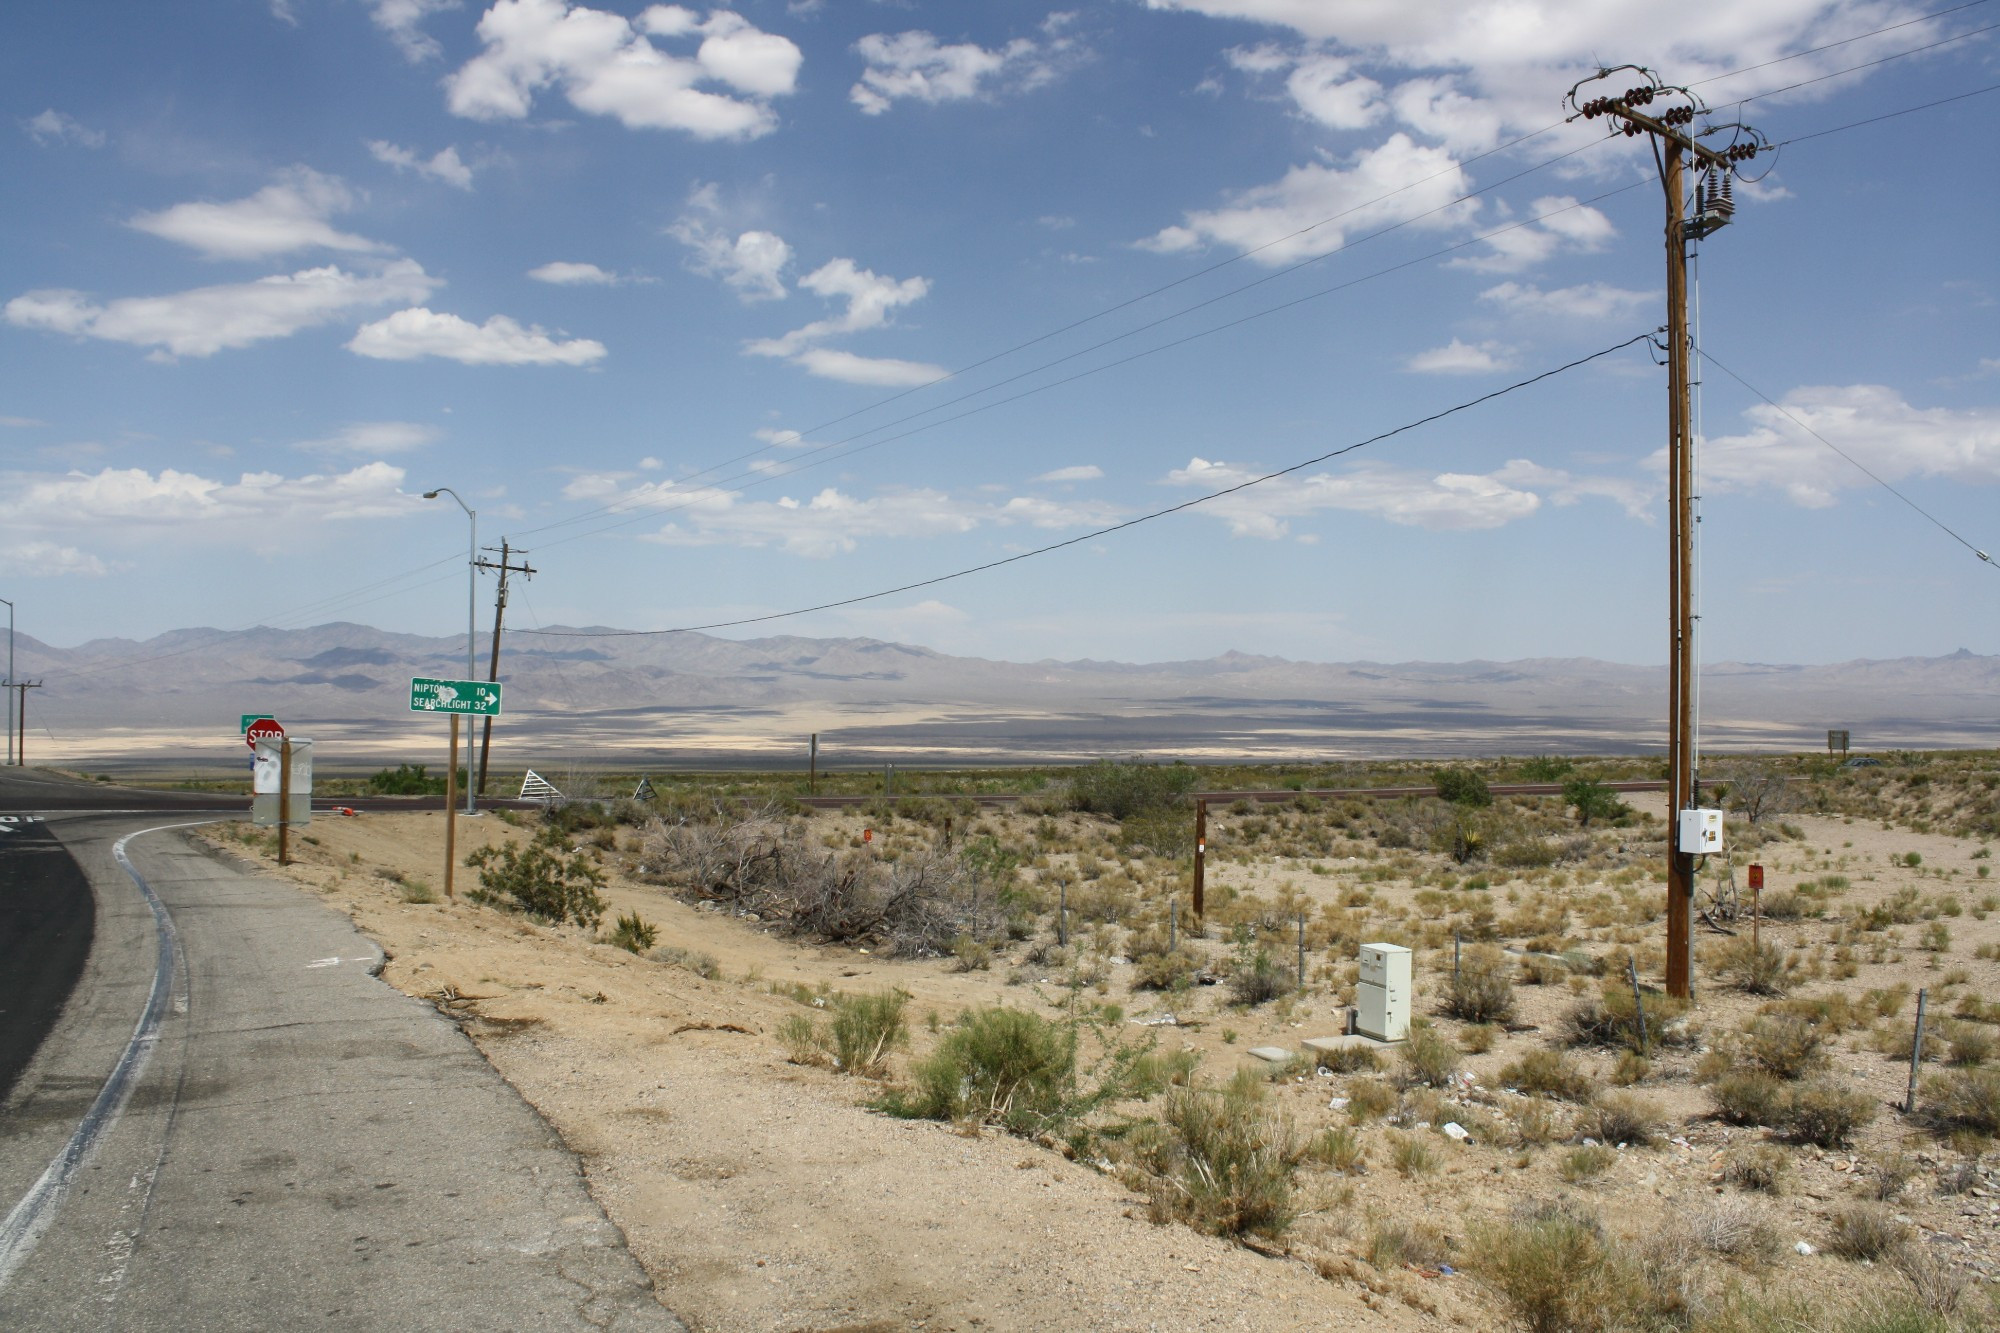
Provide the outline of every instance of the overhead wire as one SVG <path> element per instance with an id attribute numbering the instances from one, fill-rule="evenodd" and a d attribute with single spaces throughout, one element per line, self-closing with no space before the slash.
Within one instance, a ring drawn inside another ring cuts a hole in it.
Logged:
<path id="1" fill-rule="evenodd" d="M 553 637 L 578 638 L 612 638 L 647 637 L 739 627 L 844 607 L 937 585 L 1020 562 L 1121 532 L 1252 488 L 1351 453 L 1524 389 L 1642 342 L 1649 342 L 1656 335 L 1650 330 L 1498 389 L 1379 433 L 1284 467 L 1161 509 L 1030 550 L 930 578 L 807 607 L 720 622 L 654 630 L 525 630 L 520 632 Z"/>

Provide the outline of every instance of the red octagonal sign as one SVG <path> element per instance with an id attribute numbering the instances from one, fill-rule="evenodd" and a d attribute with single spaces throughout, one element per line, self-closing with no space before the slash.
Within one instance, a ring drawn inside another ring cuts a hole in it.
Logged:
<path id="1" fill-rule="evenodd" d="M 250 724 L 245 733 L 246 743 L 253 750 L 259 742 L 264 740 L 275 741 L 282 740 L 285 734 L 281 725 L 274 719 L 260 719 Z"/>

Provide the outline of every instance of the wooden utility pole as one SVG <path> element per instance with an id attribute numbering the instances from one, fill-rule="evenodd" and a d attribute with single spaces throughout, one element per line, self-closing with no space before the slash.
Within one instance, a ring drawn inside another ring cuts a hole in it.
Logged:
<path id="1" fill-rule="evenodd" d="M 1721 152 L 1697 141 L 1685 128 L 1707 109 L 1689 90 L 1665 85 L 1641 66 L 1601 70 L 1592 82 L 1629 69 L 1646 81 L 1620 94 L 1577 102 L 1579 83 L 1566 100 L 1582 118 L 1611 117 L 1614 132 L 1630 137 L 1651 135 L 1658 154 L 1666 208 L 1667 301 L 1669 564 L 1669 669 L 1667 859 L 1667 991 L 1674 997 L 1692 998 L 1691 924 L 1695 881 L 1693 854 L 1680 850 L 1679 813 L 1694 806 L 1696 785 L 1694 552 L 1695 508 L 1691 397 L 1691 347 L 1688 318 L 1688 244 L 1726 225 L 1733 213 L 1732 180 L 1736 164 L 1754 156 L 1764 146 L 1755 133 L 1739 125 L 1719 128 L 1736 131 L 1737 141 Z M 1704 199 L 1699 180 L 1693 194 L 1698 214 L 1690 221 L 1684 167 L 1691 158 L 1706 175 L 1707 193 Z M 1658 100 L 1677 102 L 1654 116 L 1635 109 Z M 1702 138 L 1718 131 L 1705 127 Z"/>
<path id="2" fill-rule="evenodd" d="M 23 681 L 13 683 L 13 687 L 17 694 L 18 702 L 16 714 L 18 740 L 15 749 L 18 766 L 26 766 L 25 753 L 25 717 L 27 690 L 42 687 L 43 681 Z"/>
<path id="3" fill-rule="evenodd" d="M 507 604 L 508 574 L 517 571 L 530 579 L 535 571 L 524 562 L 518 565 L 508 563 L 510 553 L 525 557 L 525 551 L 512 551 L 504 536 L 497 563 L 483 560 L 476 562 L 476 568 L 499 571 L 489 670 L 489 682 L 497 682 L 504 611 Z M 493 720 L 490 714 L 484 718 L 478 770 L 475 790 L 482 799 L 487 793 L 488 777 L 488 761 Z"/>
<path id="4" fill-rule="evenodd" d="M 817 795 L 817 754 L 819 738 L 817 733 L 811 733 L 809 747 L 809 795 Z"/>
<path id="5" fill-rule="evenodd" d="M 445 847 L 444 889 L 447 900 L 454 900 L 456 789 L 456 776 L 460 729 L 460 715 L 454 711 L 450 716 L 450 732 L 445 801 Z"/>
<path id="6" fill-rule="evenodd" d="M 1195 841 L 1192 892 L 1193 913 L 1198 931 L 1205 917 L 1205 863 L 1207 832 L 1207 803 L 1205 799 L 1196 798 Z"/>
<path id="7" fill-rule="evenodd" d="M 288 735 L 281 740 L 280 747 L 279 801 L 278 806 L 278 864 L 282 866 L 290 865 L 289 839 L 289 807 L 291 796 L 291 742 Z"/>

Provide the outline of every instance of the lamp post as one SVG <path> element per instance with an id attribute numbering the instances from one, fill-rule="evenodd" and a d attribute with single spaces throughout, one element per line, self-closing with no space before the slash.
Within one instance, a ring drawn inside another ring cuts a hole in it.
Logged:
<path id="1" fill-rule="evenodd" d="M 15 728 L 14 723 L 15 693 L 13 689 L 14 661 L 14 603 L 5 599 L 0 599 L 8 607 L 8 660 L 5 686 L 8 700 L 7 717 L 7 766 L 14 766 L 16 761 L 14 749 Z"/>
<path id="2" fill-rule="evenodd" d="M 466 681 L 475 679 L 475 646 L 476 634 L 475 615 L 477 560 L 476 513 L 450 487 L 441 487 L 424 493 L 422 498 L 429 500 L 448 494 L 467 515 L 470 523 L 470 536 L 468 552 L 468 620 Z M 465 814 L 475 815 L 475 794 L 472 783 L 468 781 L 465 794 Z M 455 777 L 456 754 L 453 758 L 454 773 L 448 776 Z"/>

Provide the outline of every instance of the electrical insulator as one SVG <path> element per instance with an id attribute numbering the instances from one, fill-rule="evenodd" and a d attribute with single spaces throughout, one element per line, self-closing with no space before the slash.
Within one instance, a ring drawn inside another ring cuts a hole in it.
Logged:
<path id="1" fill-rule="evenodd" d="M 1733 213 L 1733 175 L 1725 174 L 1722 181 L 1721 196 L 1721 207 L 1723 211 Z"/>

